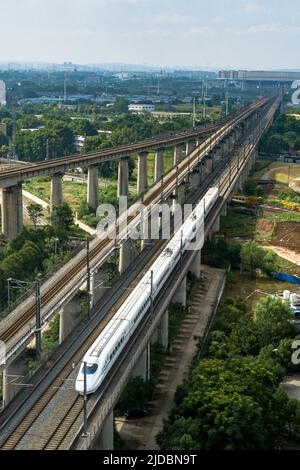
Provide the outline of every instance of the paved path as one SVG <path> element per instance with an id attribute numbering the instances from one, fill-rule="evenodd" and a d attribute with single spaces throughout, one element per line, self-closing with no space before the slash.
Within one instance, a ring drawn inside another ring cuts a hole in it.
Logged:
<path id="1" fill-rule="evenodd" d="M 116 419 L 116 426 L 121 436 L 126 442 L 126 448 L 136 450 L 138 449 L 155 450 L 159 449 L 156 440 L 156 436 L 163 426 L 163 422 L 167 417 L 174 403 L 173 398 L 178 385 L 182 384 L 189 374 L 191 363 L 197 352 L 197 341 L 196 337 L 202 336 L 204 332 L 209 319 L 214 311 L 216 300 L 224 280 L 225 274 L 224 270 L 203 266 L 202 271 L 203 280 L 199 285 L 199 289 L 195 296 L 191 307 L 183 322 L 179 333 L 160 375 L 154 391 L 153 400 L 150 404 L 151 413 L 145 418 L 133 421 L 127 421 L 122 418 Z"/>
<path id="2" fill-rule="evenodd" d="M 295 264 L 300 266 L 300 255 L 299 253 L 289 249 L 283 247 L 279 247 L 270 245 L 266 246 L 262 246 L 262 248 L 269 249 L 273 251 L 278 255 L 283 258 Z"/>
<path id="3" fill-rule="evenodd" d="M 22 192 L 24 197 L 42 206 L 44 210 L 49 208 L 49 204 L 45 201 L 38 197 L 27 191 L 23 190 Z M 74 220 L 75 225 L 79 226 L 82 230 L 91 235 L 95 235 L 96 234 L 96 230 L 85 224 L 76 218 Z M 39 225 L 46 225 L 47 223 L 41 217 L 38 222 Z M 27 212 L 26 205 L 25 208 L 25 212 L 28 216 Z"/>
<path id="4" fill-rule="evenodd" d="M 284 380 L 281 384 L 281 388 L 286 392 L 289 397 L 289 398 L 294 399 L 300 400 L 300 373 L 294 373 L 296 374 L 286 376 Z"/>
<path id="5" fill-rule="evenodd" d="M 22 192 L 23 196 L 32 201 L 40 205 L 45 209 L 48 209 L 49 205 L 48 203 L 40 198 L 29 192 L 25 190 L 22 190 Z"/>

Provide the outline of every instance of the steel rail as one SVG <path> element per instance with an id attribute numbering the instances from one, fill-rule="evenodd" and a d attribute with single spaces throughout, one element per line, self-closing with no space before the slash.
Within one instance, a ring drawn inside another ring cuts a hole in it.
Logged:
<path id="1" fill-rule="evenodd" d="M 43 449 L 55 449 L 60 447 L 70 430 L 76 423 L 82 412 L 82 400 L 79 399 L 77 394 L 70 406 L 66 410 L 65 417 L 66 419 L 60 422 L 53 430 L 51 434 L 44 444 Z M 46 404 L 50 401 L 49 391 L 52 387 L 52 396 L 54 395 L 53 390 L 55 389 L 55 385 L 54 385 L 48 389 L 48 394 L 46 394 L 39 400 L 36 408 L 27 419 L 23 420 L 19 428 L 19 432 L 13 432 L 9 438 L 2 446 L 2 449 L 15 448 L 17 444 L 23 437 L 25 428 L 29 429 L 31 425 L 40 413 L 41 408 L 45 408 Z M 82 356 L 82 348 L 86 349 L 88 346 L 85 342 L 84 344 L 77 353 L 64 368 L 56 379 L 57 386 L 61 386 L 66 376 L 61 377 L 64 373 L 70 371 L 70 362 L 74 360 L 78 362 Z M 91 344 L 94 339 L 99 334 L 98 327 L 88 339 L 88 343 Z M 223 162 L 219 162 L 221 167 L 218 172 L 220 175 L 224 166 L 226 167 L 228 162 Z M 253 150 L 253 146 L 249 146 L 248 153 L 245 158 L 245 162 L 248 158 L 249 154 Z M 216 181 L 219 180 L 218 175 L 211 175 Z M 204 188 L 201 189 L 201 195 L 207 189 L 206 184 Z M 239 170 L 239 162 L 237 162 L 236 170 L 237 174 Z M 227 177 L 232 169 L 227 171 Z M 223 185 L 225 185 L 225 180 L 223 179 Z M 210 180 L 206 182 L 210 185 Z M 230 180 L 232 182 L 231 177 Z"/>

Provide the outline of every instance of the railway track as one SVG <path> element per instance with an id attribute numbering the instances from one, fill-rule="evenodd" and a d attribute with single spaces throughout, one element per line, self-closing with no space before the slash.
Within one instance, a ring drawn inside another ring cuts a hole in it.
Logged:
<path id="1" fill-rule="evenodd" d="M 189 171 L 190 167 L 199 161 L 198 153 L 191 152 L 196 155 L 187 157 L 177 166 L 177 171 L 171 170 L 163 179 L 163 184 L 158 183 L 154 188 L 149 190 L 146 194 L 143 200 L 143 204 L 147 207 L 172 185 L 175 186 L 180 173 L 180 175 L 184 174 Z M 69 284 L 81 271 L 85 270 L 86 264 L 86 257 L 81 257 L 76 266 L 74 266 L 45 293 L 41 296 L 41 308 L 45 309 L 49 303 L 53 300 L 62 289 L 66 288 Z M 269 99 L 264 99 L 255 103 L 237 116 L 229 121 L 227 125 L 218 130 L 214 135 L 214 141 L 206 141 L 200 145 L 201 154 L 205 154 L 221 135 L 225 134 L 228 128 L 230 129 L 239 122 L 247 115 L 256 109 L 267 103 Z M 0 340 L 8 344 L 20 330 L 21 330 L 31 321 L 35 319 L 35 305 L 33 301 L 32 304 L 19 318 L 15 320 L 12 326 L 8 327 L 6 331 L 1 334 Z M 91 267 L 94 260 L 96 260 L 101 252 L 108 246 L 111 240 L 107 239 L 98 242 L 91 248 L 90 255 Z M 128 224 L 134 220 L 134 216 L 128 216 Z"/>
<path id="2" fill-rule="evenodd" d="M 31 170 L 42 170 L 46 168 L 54 167 L 61 164 L 80 163 L 84 160 L 93 160 L 93 158 L 111 156 L 120 154 L 137 152 L 149 147 L 157 147 L 160 145 L 165 146 L 167 142 L 171 144 L 181 139 L 185 139 L 189 137 L 203 136 L 220 128 L 220 127 L 229 120 L 227 118 L 217 122 L 217 123 L 188 130 L 159 137 L 136 143 L 115 147 L 112 149 L 103 150 L 95 152 L 91 152 L 80 155 L 71 155 L 67 157 L 62 157 L 49 161 L 41 162 L 34 164 L 27 163 L 26 168 L 19 166 L 16 168 L 9 170 L 2 171 L 0 177 L 0 187 L 1 185 L 1 179 L 12 176 L 25 175 Z M 233 119 L 234 114 L 232 116 Z"/>
<path id="3" fill-rule="evenodd" d="M 43 395 L 32 407 L 22 421 L 10 434 L 2 444 L 1 449 L 5 450 L 18 448 L 18 445 L 34 423 L 41 415 L 57 392 L 63 385 L 70 376 L 71 365 L 73 362 L 78 363 L 82 358 L 85 352 L 94 341 L 106 324 L 111 318 L 115 312 L 115 310 L 125 299 L 127 295 L 125 291 L 115 306 L 105 317 L 86 339 L 80 347 L 75 352 L 51 383 Z M 38 442 L 36 448 L 48 450 L 63 449 L 68 441 L 68 435 L 74 431 L 80 429 L 82 422 L 83 400 L 73 388 L 68 395 L 68 402 L 63 411 L 63 419 L 58 420 L 46 437 L 39 436 Z M 240 158 L 235 156 L 232 164 L 228 167 L 228 161 L 220 162 L 218 171 L 209 179 L 196 198 L 200 198 L 206 190 L 208 186 L 213 185 L 212 181 L 218 182 L 220 186 L 220 191 L 225 194 L 227 188 L 232 182 L 233 173 L 237 174 L 241 163 Z M 254 146 L 248 145 L 246 148 L 245 161 L 246 161 Z M 152 263 L 157 254 L 155 254 L 149 261 L 145 269 Z M 138 282 L 142 273 L 133 282 L 131 289 Z M 88 402 L 92 408 L 93 397 Z M 30 439 L 35 439 L 34 434 Z M 227 172 L 223 170 L 227 167 Z"/>

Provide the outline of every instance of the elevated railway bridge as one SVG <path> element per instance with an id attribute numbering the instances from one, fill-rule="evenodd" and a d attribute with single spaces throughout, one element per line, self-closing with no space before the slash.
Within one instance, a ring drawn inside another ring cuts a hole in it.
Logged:
<path id="1" fill-rule="evenodd" d="M 19 391 L 17 396 L 6 378 L 17 363 L 18 357 L 35 334 L 34 316 L 35 312 L 34 299 L 30 298 L 0 323 L 0 338 L 7 345 L 8 362 L 3 366 L 7 400 L 7 405 L 0 416 L 0 444 L 3 449 L 20 449 L 24 448 L 49 449 L 91 448 L 97 439 L 103 449 L 112 449 L 113 421 L 113 409 L 125 385 L 132 374 L 145 376 L 149 346 L 154 334 L 163 346 L 167 346 L 168 305 L 173 301 L 186 305 L 186 275 L 190 270 L 198 279 L 200 275 L 201 250 L 185 253 L 180 264 L 176 266 L 158 295 L 153 306 L 139 325 L 118 361 L 97 392 L 90 397 L 87 403 L 88 426 L 86 435 L 82 438 L 83 422 L 83 401 L 74 388 L 74 381 L 80 361 L 87 350 L 125 300 L 144 272 L 163 249 L 166 242 L 162 240 L 142 245 L 142 250 L 135 263 L 131 263 L 128 247 L 128 232 L 141 223 L 141 216 L 136 214 L 138 201 L 130 207 L 128 214 L 129 224 L 128 230 L 118 232 L 118 241 L 120 253 L 121 275 L 100 299 L 95 299 L 92 318 L 65 337 L 51 360 L 30 380 L 31 386 Z M 213 209 L 205 217 L 205 237 L 218 230 L 220 213 L 226 211 L 226 204 L 232 193 L 241 183 L 255 161 L 258 142 L 271 123 L 275 112 L 280 105 L 281 96 L 262 99 L 210 131 L 209 136 L 179 162 L 165 175 L 161 174 L 159 180 L 148 190 L 144 191 L 142 199 L 150 216 L 151 208 L 162 201 L 197 204 L 210 186 L 219 187 L 219 197 Z M 42 288 L 42 321 L 46 322 L 65 305 L 71 302 L 82 283 L 86 281 L 85 254 L 80 252 L 75 259 Z M 91 270 L 96 272 L 116 246 L 111 240 L 95 240 L 91 244 Z"/>

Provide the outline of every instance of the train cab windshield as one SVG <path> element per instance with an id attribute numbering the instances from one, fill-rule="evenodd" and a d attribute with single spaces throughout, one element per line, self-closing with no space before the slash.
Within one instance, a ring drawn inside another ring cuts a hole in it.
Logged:
<path id="1" fill-rule="evenodd" d="M 86 364 L 86 366 L 85 370 L 83 365 L 82 369 L 82 373 L 83 375 L 86 370 L 86 375 L 90 375 L 94 374 L 97 370 L 98 369 L 98 365 L 94 363 L 92 364 Z"/>

